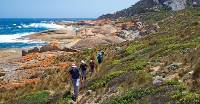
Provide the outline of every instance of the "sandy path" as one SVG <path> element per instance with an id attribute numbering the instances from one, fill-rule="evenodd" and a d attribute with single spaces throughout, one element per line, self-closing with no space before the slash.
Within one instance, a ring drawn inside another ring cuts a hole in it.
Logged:
<path id="1" fill-rule="evenodd" d="M 6 62 L 12 60 L 10 59 L 14 60 L 12 59 L 17 59 L 21 57 L 22 57 L 22 53 L 21 50 L 23 49 L 19 49 L 13 48 L 14 49 L 10 48 L 12 49 L 0 49 L 0 62 Z"/>

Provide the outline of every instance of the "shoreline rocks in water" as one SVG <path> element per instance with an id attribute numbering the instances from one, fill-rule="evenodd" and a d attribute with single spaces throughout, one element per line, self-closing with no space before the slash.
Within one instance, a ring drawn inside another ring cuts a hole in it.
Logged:
<path id="1" fill-rule="evenodd" d="M 46 45 L 41 47 L 36 47 L 27 49 L 23 49 L 22 52 L 22 56 L 26 56 L 27 54 L 39 52 L 40 53 L 50 51 L 60 51 L 71 52 L 75 52 L 79 51 L 71 48 L 61 47 L 54 45 L 48 44 L 50 45 Z"/>

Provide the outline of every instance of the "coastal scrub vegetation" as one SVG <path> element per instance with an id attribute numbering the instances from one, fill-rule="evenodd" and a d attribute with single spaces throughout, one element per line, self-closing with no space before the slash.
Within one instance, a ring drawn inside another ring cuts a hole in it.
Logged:
<path id="1" fill-rule="evenodd" d="M 50 95 L 48 91 L 38 91 L 40 92 L 36 92 L 32 93 L 22 96 L 16 98 L 16 100 L 10 101 L 7 103 L 15 104 L 13 103 L 17 104 L 15 103 L 20 104 L 36 104 L 47 103 L 49 101 Z"/>
<path id="2" fill-rule="evenodd" d="M 200 22 L 199 14 L 200 8 L 187 8 L 187 9 L 175 12 L 164 11 L 143 15 L 140 18 L 145 24 L 158 23 L 159 28 L 156 33 L 147 35 L 129 42 L 125 42 L 118 44 L 104 46 L 100 46 L 94 49 L 89 49 L 67 56 L 60 56 L 55 59 L 53 64 L 64 63 L 62 62 L 73 61 L 79 62 L 83 59 L 88 60 L 95 57 L 98 49 L 103 49 L 105 53 L 105 60 L 101 66 L 99 66 L 98 71 L 95 76 L 87 80 L 85 85 L 81 87 L 80 95 L 82 96 L 77 103 L 83 104 L 87 102 L 90 103 L 117 104 L 140 104 L 159 103 L 196 104 L 200 103 L 200 93 L 198 85 L 200 85 L 199 67 L 200 37 L 200 27 L 199 20 Z M 51 102 L 54 102 L 58 104 L 64 104 L 71 103 L 71 92 L 68 95 L 62 94 L 67 91 L 71 91 L 70 83 L 67 72 L 64 70 L 52 69 L 45 72 L 47 74 L 42 81 L 32 85 L 27 85 L 22 88 L 6 91 L 2 91 L 0 95 L 1 101 L 12 104 L 12 101 L 19 102 L 19 104 L 26 104 L 26 102 L 30 102 L 30 104 L 43 104 Z M 163 78 L 162 84 L 158 86 L 153 85 L 152 82 L 156 80 L 156 76 L 162 76 Z M 15 99 L 10 100 L 11 98 Z"/>

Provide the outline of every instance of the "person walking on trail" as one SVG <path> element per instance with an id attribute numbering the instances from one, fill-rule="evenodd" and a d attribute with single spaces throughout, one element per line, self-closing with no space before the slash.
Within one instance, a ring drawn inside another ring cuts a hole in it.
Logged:
<path id="1" fill-rule="evenodd" d="M 97 60 L 100 65 L 103 61 L 104 56 L 104 52 L 101 50 L 100 49 L 97 55 Z"/>
<path id="2" fill-rule="evenodd" d="M 90 76 L 91 78 L 93 74 L 95 69 L 96 65 L 94 61 L 95 60 L 90 60 L 89 67 L 90 65 Z"/>
<path id="3" fill-rule="evenodd" d="M 74 100 L 76 100 L 78 96 L 79 92 L 80 80 L 80 73 L 78 67 L 77 68 L 76 64 L 72 64 L 72 66 L 69 72 L 71 76 L 72 81 L 74 89 Z"/>
<path id="4" fill-rule="evenodd" d="M 82 80 L 86 80 L 86 75 L 87 67 L 88 67 L 86 63 L 84 63 L 86 62 L 82 60 L 80 65 L 81 75 Z"/>

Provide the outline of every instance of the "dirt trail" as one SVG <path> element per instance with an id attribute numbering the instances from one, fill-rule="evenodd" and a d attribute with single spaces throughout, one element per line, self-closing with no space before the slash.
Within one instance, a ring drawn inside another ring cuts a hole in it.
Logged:
<path id="1" fill-rule="evenodd" d="M 9 49 L 0 49 L 0 62 L 5 62 L 12 61 L 14 59 L 18 59 L 22 57 L 22 52 L 21 51 L 22 49 L 11 48 Z"/>

